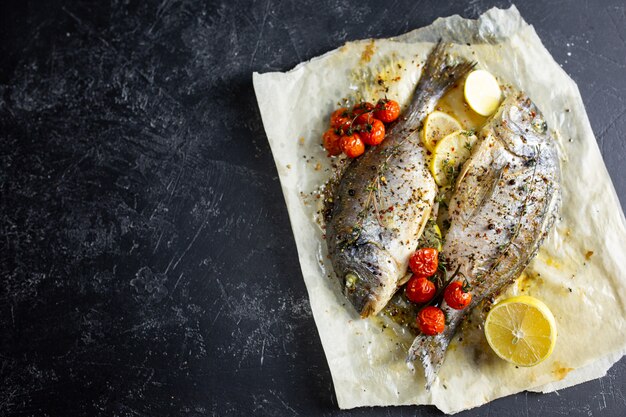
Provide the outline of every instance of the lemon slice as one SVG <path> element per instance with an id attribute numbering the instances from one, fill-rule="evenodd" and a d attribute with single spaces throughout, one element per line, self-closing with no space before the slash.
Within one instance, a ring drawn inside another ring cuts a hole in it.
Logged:
<path id="1" fill-rule="evenodd" d="M 471 108 L 477 113 L 484 116 L 489 116 L 496 110 L 499 105 L 501 97 L 501 92 L 499 84 L 492 74 L 485 70 L 475 70 L 468 75 L 464 87 L 464 94 L 465 100 Z"/>
<path id="2" fill-rule="evenodd" d="M 462 129 L 461 124 L 453 117 L 446 113 L 439 111 L 434 111 L 427 116 L 424 122 L 424 126 L 422 134 L 422 141 L 428 150 L 433 151 L 440 140 L 451 133 Z"/>
<path id="3" fill-rule="evenodd" d="M 430 170 L 436 182 L 439 186 L 446 186 L 452 183 L 459 171 L 461 166 L 470 156 L 472 147 L 476 141 L 476 137 L 472 132 L 459 130 L 448 135 L 440 140 L 433 152 L 433 156 L 430 163 Z"/>
<path id="4" fill-rule="evenodd" d="M 541 300 L 528 296 L 517 296 L 505 300 L 494 306 L 487 316 L 485 323 L 484 330 L 488 343 L 498 356 L 516 365 L 527 367 L 536 365 L 546 359 L 552 352 L 556 343 L 557 332 L 555 318 L 549 309 Z"/>

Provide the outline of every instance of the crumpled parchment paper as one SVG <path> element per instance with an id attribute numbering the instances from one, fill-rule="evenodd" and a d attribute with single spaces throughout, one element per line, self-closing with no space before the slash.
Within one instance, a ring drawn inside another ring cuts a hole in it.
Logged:
<path id="1" fill-rule="evenodd" d="M 352 42 L 300 65 L 286 73 L 253 74 L 253 82 L 263 122 L 279 174 L 313 313 L 332 376 L 340 408 L 379 405 L 433 404 L 446 413 L 455 413 L 522 390 L 549 392 L 599 377 L 626 352 L 626 277 L 623 272 L 626 249 L 626 231 L 624 215 L 597 146 L 577 86 L 551 57 L 532 27 L 523 20 L 514 5 L 507 10 L 491 9 L 474 21 L 455 16 L 438 19 L 432 24 L 395 38 Z M 404 358 L 413 337 L 392 326 L 384 329 L 377 320 L 360 320 L 338 290 L 319 222 L 320 188 L 332 174 L 331 161 L 320 146 L 322 133 L 328 128 L 328 116 L 347 98 L 375 99 L 385 95 L 406 104 L 419 77 L 425 57 L 439 38 L 454 43 L 453 53 L 473 60 L 503 81 L 524 90 L 543 112 L 549 127 L 554 130 L 562 157 L 563 207 L 554 230 L 524 274 L 503 296 L 525 293 L 544 300 L 555 315 L 558 328 L 557 345 L 551 357 L 533 368 L 518 368 L 496 357 L 485 341 L 481 326 L 481 312 L 473 312 L 474 320 L 456 335 L 434 387 L 426 392 L 422 373 L 408 371 Z M 376 91 L 375 77 L 384 77 L 388 91 Z"/>

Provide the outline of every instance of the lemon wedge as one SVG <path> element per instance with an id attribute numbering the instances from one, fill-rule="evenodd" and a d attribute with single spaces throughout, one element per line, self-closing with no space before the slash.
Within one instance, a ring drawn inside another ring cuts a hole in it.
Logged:
<path id="1" fill-rule="evenodd" d="M 519 366 L 527 367 L 536 365 L 549 357 L 553 350 L 556 342 L 557 332 L 555 318 L 549 309 L 541 300 L 528 296 L 516 296 L 505 300 L 494 306 L 487 316 L 484 327 L 484 331 L 489 344 L 496 354 L 503 359 Z"/>
<path id="2" fill-rule="evenodd" d="M 489 116 L 496 110 L 499 105 L 501 98 L 501 92 L 499 84 L 492 74 L 485 70 L 475 70 L 468 75 L 465 82 L 464 91 L 465 100 L 472 110 L 483 116 Z"/>
<path id="3" fill-rule="evenodd" d="M 424 122 L 424 127 L 422 133 L 422 141 L 428 150 L 433 151 L 440 140 L 451 133 L 462 129 L 461 124 L 453 117 L 446 113 L 439 111 L 434 111 L 427 116 Z"/>
<path id="4" fill-rule="evenodd" d="M 451 184 L 458 173 L 462 164 L 469 158 L 473 146 L 477 138 L 471 131 L 464 131 L 458 130 L 448 135 L 441 139 L 435 148 L 433 154 L 430 164 L 430 170 L 437 184 L 442 187 Z"/>

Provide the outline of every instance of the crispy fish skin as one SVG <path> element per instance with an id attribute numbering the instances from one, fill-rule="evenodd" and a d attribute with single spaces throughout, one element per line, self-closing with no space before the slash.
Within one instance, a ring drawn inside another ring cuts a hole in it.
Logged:
<path id="1" fill-rule="evenodd" d="M 333 207 L 326 225 L 326 239 L 334 270 L 344 293 L 359 314 L 364 318 L 378 313 L 386 304 L 397 289 L 398 282 L 405 274 L 410 253 L 415 250 L 419 237 L 428 218 L 437 190 L 436 185 L 427 168 L 425 151 L 420 143 L 419 128 L 426 115 L 433 111 L 438 100 L 447 91 L 473 67 L 472 63 L 461 61 L 455 64 L 448 64 L 447 46 L 439 42 L 429 55 L 408 109 L 391 128 L 382 144 L 371 148 L 361 157 L 352 161 L 346 170 L 333 194 Z"/>
<path id="2" fill-rule="evenodd" d="M 472 303 L 462 311 L 452 309 L 443 300 L 441 307 L 447 318 L 446 331 L 436 336 L 418 335 L 409 351 L 408 364 L 419 359 L 425 370 L 427 389 L 431 386 L 443 361 L 447 347 L 466 314 L 484 299 L 495 295 L 518 276 L 533 258 L 554 223 L 560 207 L 560 167 L 556 145 L 539 110 L 523 92 L 512 91 L 480 132 L 479 141 L 474 147 L 470 159 L 463 165 L 449 207 L 450 225 L 442 252 L 448 261 L 447 270 L 451 272 L 457 269 L 471 284 Z"/>

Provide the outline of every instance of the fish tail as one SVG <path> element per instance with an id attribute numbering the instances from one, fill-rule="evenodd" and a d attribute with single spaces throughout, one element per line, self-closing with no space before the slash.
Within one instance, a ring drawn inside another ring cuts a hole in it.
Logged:
<path id="1" fill-rule="evenodd" d="M 426 385 L 426 389 L 429 390 L 437 376 L 439 369 L 444 361 L 445 353 L 450 342 L 450 336 L 444 333 L 435 336 L 419 335 L 414 341 L 409 351 L 407 359 L 407 366 L 414 372 L 413 363 L 419 360 L 424 370 Z"/>
<path id="2" fill-rule="evenodd" d="M 476 63 L 459 58 L 457 58 L 455 63 L 451 63 L 447 51 L 450 45 L 449 43 L 445 43 L 440 40 L 429 54 L 425 63 L 422 74 L 416 87 L 412 102 L 407 114 L 412 114 L 419 113 L 419 111 L 434 105 L 447 91 L 475 67 Z"/>
<path id="3" fill-rule="evenodd" d="M 476 63 L 462 59 L 458 59 L 456 63 L 450 63 L 447 51 L 450 45 L 449 43 L 445 43 L 440 40 L 435 46 L 429 55 L 425 64 L 421 78 L 417 88 L 437 92 L 446 91 L 475 67 Z"/>

